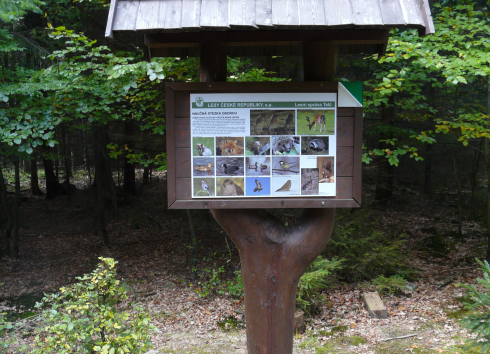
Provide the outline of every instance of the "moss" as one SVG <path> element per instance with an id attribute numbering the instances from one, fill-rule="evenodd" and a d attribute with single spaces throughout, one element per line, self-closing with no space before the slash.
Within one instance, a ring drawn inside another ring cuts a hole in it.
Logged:
<path id="1" fill-rule="evenodd" d="M 368 342 L 363 337 L 357 336 L 349 336 L 351 337 L 346 337 L 343 339 L 351 343 L 350 345 L 357 346 L 362 344 L 366 344 Z"/>
<path id="2" fill-rule="evenodd" d="M 242 329 L 245 327 L 243 321 L 241 321 L 234 316 L 230 315 L 222 320 L 217 322 L 218 327 L 222 329 L 223 331 L 227 331 L 237 329 Z"/>
<path id="3" fill-rule="evenodd" d="M 469 310 L 464 308 L 455 311 L 449 312 L 447 312 L 447 318 L 457 320 L 459 320 L 469 315 L 472 312 Z"/>
<path id="4" fill-rule="evenodd" d="M 347 331 L 348 327 L 346 326 L 336 326 L 327 331 L 323 330 L 318 333 L 320 336 L 324 336 L 326 337 L 331 336 L 337 333 L 344 333 Z"/>
<path id="5" fill-rule="evenodd" d="M 299 344 L 299 347 L 302 349 L 306 349 L 310 348 L 315 347 L 318 345 L 318 341 L 316 337 L 310 337 L 303 342 Z"/>

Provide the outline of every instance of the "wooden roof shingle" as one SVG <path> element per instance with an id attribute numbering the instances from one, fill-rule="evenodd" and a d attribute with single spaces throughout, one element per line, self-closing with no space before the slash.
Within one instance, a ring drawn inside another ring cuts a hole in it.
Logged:
<path id="1" fill-rule="evenodd" d="M 272 29 L 298 30 L 313 29 L 374 29 L 402 27 L 415 28 L 422 34 L 435 33 L 430 11 L 428 0 L 266 0 L 111 0 L 106 35 L 111 38 L 116 31 L 163 32 L 212 31 Z"/>

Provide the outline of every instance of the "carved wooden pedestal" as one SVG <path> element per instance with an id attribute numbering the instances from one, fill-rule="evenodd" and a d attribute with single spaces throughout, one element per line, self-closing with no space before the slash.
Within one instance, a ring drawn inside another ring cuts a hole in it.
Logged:
<path id="1" fill-rule="evenodd" d="M 292 228 L 285 227 L 281 221 L 262 210 L 238 209 L 213 209 L 212 213 L 218 222 L 232 239 L 240 254 L 245 295 L 245 306 L 248 354 L 292 354 L 295 301 L 298 282 L 301 276 L 326 245 L 332 233 L 336 209 L 306 209 L 302 221 Z"/>

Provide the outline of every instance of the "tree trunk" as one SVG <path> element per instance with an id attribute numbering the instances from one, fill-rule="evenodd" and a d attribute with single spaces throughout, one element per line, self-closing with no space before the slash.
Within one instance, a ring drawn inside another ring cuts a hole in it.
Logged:
<path id="1" fill-rule="evenodd" d="M 3 229 L 3 240 L 2 255 L 6 256 L 10 255 L 10 239 L 13 226 L 13 216 L 12 209 L 8 202 L 7 195 L 7 191 L 2 169 L 0 169 L 0 184 L 1 202 L 2 208 L 6 217 L 6 225 Z"/>
<path id="2" fill-rule="evenodd" d="M 65 124 L 63 124 L 62 127 L 62 133 L 64 152 L 65 172 L 65 176 L 67 191 L 66 189 L 68 199 L 68 203 L 72 202 L 71 201 L 70 194 L 70 179 L 69 179 L 71 174 L 70 167 L 70 163 L 71 159 L 68 153 L 66 134 Z"/>
<path id="3" fill-rule="evenodd" d="M 125 155 L 124 160 L 124 192 L 127 194 L 134 195 L 136 194 L 135 171 L 135 165 L 129 162 L 129 160 Z M 127 138 L 131 137 L 134 129 L 132 121 L 126 121 L 124 124 L 124 134 Z"/>
<path id="4" fill-rule="evenodd" d="M 114 217 L 117 221 L 119 217 L 118 208 L 118 206 L 117 189 L 114 181 L 112 177 L 112 172 L 110 160 L 107 150 L 106 145 L 104 140 L 104 144 L 101 147 L 102 154 L 104 159 L 104 163 L 108 170 L 109 174 L 108 179 L 109 179 L 110 187 L 112 195 L 112 200 L 114 208 Z"/>
<path id="5" fill-rule="evenodd" d="M 462 191 L 461 184 L 459 179 L 457 166 L 456 161 L 456 160 L 453 156 L 453 164 L 457 189 L 457 196 L 458 216 L 458 234 L 459 238 L 463 238 L 462 229 L 462 217 L 463 219 L 462 210 Z"/>
<path id="6" fill-rule="evenodd" d="M 145 168 L 144 166 L 143 177 L 143 185 L 145 185 L 149 184 L 149 172 L 150 168 L 151 167 L 147 166 Z"/>
<path id="7" fill-rule="evenodd" d="M 75 171 L 79 168 L 84 166 L 84 155 L 83 151 L 84 147 L 83 140 L 83 131 L 81 132 L 77 132 L 76 135 L 73 131 L 71 135 L 70 133 L 71 138 L 71 142 L 70 145 L 71 149 L 71 153 L 73 157 L 73 168 Z"/>
<path id="8" fill-rule="evenodd" d="M 44 170 L 45 170 L 46 190 L 46 199 L 52 199 L 56 197 L 58 193 L 60 186 L 60 184 L 57 177 L 54 172 L 53 165 L 53 161 L 45 158 L 43 158 Z"/>
<path id="9" fill-rule="evenodd" d="M 301 223 L 290 229 L 286 228 L 283 223 L 263 210 L 213 209 L 211 211 L 215 218 L 231 238 L 239 250 L 245 294 L 245 305 L 248 354 L 283 354 L 292 353 L 295 304 L 298 283 L 303 273 L 325 247 L 332 233 L 335 216 L 335 209 L 306 209 Z"/>
<path id="10" fill-rule="evenodd" d="M 15 195 L 13 213 L 13 224 L 11 248 L 11 255 L 16 258 L 20 258 L 19 247 L 19 233 L 18 235 L 19 227 L 19 217 L 20 195 L 20 159 L 21 158 L 17 157 L 14 162 L 15 170 Z"/>
<path id="11" fill-rule="evenodd" d="M 96 174 L 95 180 L 97 192 L 97 230 L 102 235 L 104 244 L 106 247 L 110 247 L 110 240 L 107 231 L 105 223 L 105 194 L 102 181 L 101 162 L 103 160 L 102 156 L 99 136 L 98 131 L 99 129 L 94 122 L 91 125 L 94 141 L 94 146 L 95 176 Z"/>
<path id="12" fill-rule="evenodd" d="M 375 195 L 375 201 L 380 204 L 385 204 L 393 197 L 393 167 L 385 157 L 382 157 L 377 166 L 377 179 Z M 394 97 L 391 96 L 387 105 L 383 105 L 382 112 L 382 122 L 385 124 L 391 124 L 394 117 Z M 393 147 L 391 145 L 384 142 L 379 142 L 379 148 L 383 150 Z M 380 140 L 392 139 L 392 133 L 383 133 L 380 136 Z"/>
<path id="13" fill-rule="evenodd" d="M 485 137 L 479 141 L 478 149 L 474 151 L 474 162 L 472 168 L 470 180 L 471 196 L 471 204 L 473 208 L 473 215 L 475 219 L 479 213 L 479 205 L 476 200 L 476 189 L 478 181 L 477 177 L 480 164 L 480 161 L 482 153 L 484 141 Z"/>
<path id="14" fill-rule="evenodd" d="M 85 137 L 85 131 L 82 131 L 82 141 L 84 148 L 85 159 L 87 172 L 89 177 L 89 185 L 91 188 L 92 184 L 92 178 L 90 166 L 90 162 L 88 146 L 88 142 L 86 142 Z"/>
<path id="15" fill-rule="evenodd" d="M 197 280 L 197 240 L 194 229 L 191 215 L 190 210 L 186 209 L 190 229 L 191 241 L 191 246 L 190 244 L 192 261 L 191 264 L 191 278 L 193 281 Z"/>
<path id="16" fill-rule="evenodd" d="M 30 166 L 31 187 L 31 191 L 32 195 L 34 195 L 39 196 L 43 194 L 39 187 L 38 175 L 37 162 L 36 158 L 33 158 L 30 162 Z"/>
<path id="17" fill-rule="evenodd" d="M 427 154 L 425 158 L 425 169 L 424 190 L 424 194 L 427 198 L 431 199 L 433 195 L 432 180 L 432 154 L 431 152 L 432 148 L 432 144 L 428 144 L 430 145 L 427 145 Z"/>

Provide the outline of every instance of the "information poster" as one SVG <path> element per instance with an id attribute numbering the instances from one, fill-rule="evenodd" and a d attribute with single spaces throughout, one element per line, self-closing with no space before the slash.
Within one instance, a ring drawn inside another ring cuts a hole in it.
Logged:
<path id="1" fill-rule="evenodd" d="M 336 134 L 337 128 L 336 93 L 262 93 L 234 94 L 191 94 L 192 183 L 192 198 L 222 198 L 332 196 L 336 194 Z"/>

